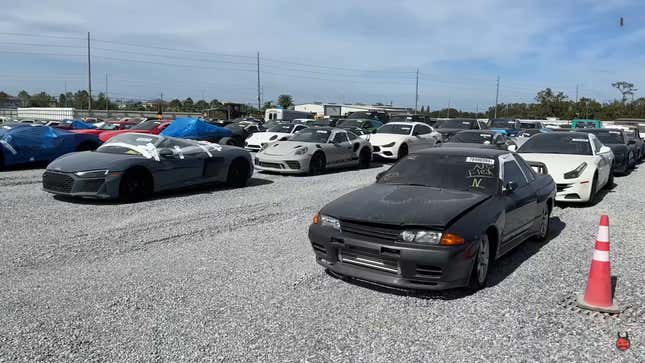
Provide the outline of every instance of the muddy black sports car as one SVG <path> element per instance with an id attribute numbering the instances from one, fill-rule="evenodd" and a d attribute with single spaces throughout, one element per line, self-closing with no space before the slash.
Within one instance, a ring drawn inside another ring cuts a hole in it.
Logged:
<path id="1" fill-rule="evenodd" d="M 550 176 L 538 174 L 517 154 L 501 150 L 474 148 L 431 148 L 409 155 L 378 176 L 376 183 L 345 195 L 326 205 L 314 217 L 309 230 L 309 237 L 317 262 L 334 274 L 406 289 L 434 290 L 465 286 L 477 289 L 486 286 L 489 267 L 495 260 L 529 238 L 548 239 L 549 218 L 554 202 L 556 187 Z"/>
<path id="2" fill-rule="evenodd" d="M 243 149 L 200 141 L 146 134 L 129 133 L 115 136 L 94 151 L 79 152 L 67 154 L 51 162 L 43 175 L 43 189 L 48 192 L 64 196 L 109 199 L 120 199 L 124 201 L 140 201 L 155 192 L 186 187 L 199 184 L 226 183 L 233 187 L 241 187 L 246 185 L 253 172 L 253 165 L 250 153 Z"/>

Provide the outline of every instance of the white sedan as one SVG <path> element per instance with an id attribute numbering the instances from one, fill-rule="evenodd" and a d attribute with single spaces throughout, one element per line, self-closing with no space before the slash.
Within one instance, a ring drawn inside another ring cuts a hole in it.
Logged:
<path id="1" fill-rule="evenodd" d="M 412 152 L 432 147 L 441 142 L 442 138 L 441 134 L 428 125 L 420 122 L 390 122 L 378 128 L 376 133 L 363 135 L 361 137 L 369 140 L 373 147 L 373 155 L 388 159 L 396 160 L 401 158 Z"/>
<path id="2" fill-rule="evenodd" d="M 525 142 L 517 151 L 534 169 L 546 169 L 556 183 L 557 190 L 556 201 L 569 202 L 593 202 L 595 194 L 604 187 L 613 185 L 613 168 L 614 156 L 610 148 L 604 145 L 592 134 L 576 132 L 552 132 L 534 135 Z"/>
<path id="3" fill-rule="evenodd" d="M 279 124 L 270 128 L 265 132 L 257 132 L 252 134 L 244 143 L 244 148 L 250 151 L 256 152 L 261 150 L 263 146 L 273 142 L 287 140 L 296 133 L 304 129 L 308 128 L 308 126 L 301 124 Z"/>

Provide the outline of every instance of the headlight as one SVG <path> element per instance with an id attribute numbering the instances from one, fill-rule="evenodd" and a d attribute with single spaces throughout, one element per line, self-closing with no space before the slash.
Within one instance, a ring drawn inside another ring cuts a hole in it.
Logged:
<path id="1" fill-rule="evenodd" d="M 322 226 L 326 226 L 331 227 L 336 230 L 341 231 L 340 221 L 337 219 L 326 215 L 320 214 L 316 213 L 318 214 L 315 214 L 313 220 L 313 224 L 319 224 Z"/>
<path id="2" fill-rule="evenodd" d="M 405 242 L 412 243 L 439 244 L 442 236 L 442 232 L 428 231 L 411 231 L 405 230 L 400 235 L 401 239 Z"/>
<path id="3" fill-rule="evenodd" d="M 110 172 L 107 170 L 94 170 L 90 171 L 85 171 L 75 172 L 74 174 L 80 177 L 89 178 L 99 178 L 104 177 Z"/>
<path id="4" fill-rule="evenodd" d="M 381 146 L 387 148 L 391 147 L 395 145 L 395 142 L 390 142 L 392 143 L 389 143 Z"/>
<path id="5" fill-rule="evenodd" d="M 308 148 L 306 147 L 302 147 L 297 149 L 296 148 L 295 155 L 301 155 L 305 154 L 308 150 Z"/>
<path id="6" fill-rule="evenodd" d="M 578 178 L 581 174 L 586 168 L 588 163 L 584 162 L 581 164 L 575 169 L 564 174 L 564 178 L 567 179 L 571 179 Z"/>

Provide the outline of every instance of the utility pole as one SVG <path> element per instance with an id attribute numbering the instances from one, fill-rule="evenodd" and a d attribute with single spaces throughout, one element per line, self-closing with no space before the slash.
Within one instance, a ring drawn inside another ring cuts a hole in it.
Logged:
<path id="1" fill-rule="evenodd" d="M 478 118 L 478 104 L 476 104 L 476 114 L 475 118 Z"/>
<path id="2" fill-rule="evenodd" d="M 159 115 L 162 115 L 163 113 L 163 92 L 160 92 L 160 96 L 159 111 Z"/>
<path id="3" fill-rule="evenodd" d="M 576 84 L 576 92 L 575 100 L 576 104 L 578 102 L 579 88 L 578 84 Z"/>
<path id="4" fill-rule="evenodd" d="M 415 101 L 415 114 L 417 113 L 418 107 L 418 94 L 419 76 L 419 70 L 417 67 L 416 74 L 416 84 Z"/>
<path id="5" fill-rule="evenodd" d="M 258 112 L 260 112 L 261 108 L 261 91 L 260 72 L 260 54 L 258 50 L 257 55 L 257 96 L 258 108 Z"/>
<path id="6" fill-rule="evenodd" d="M 65 100 L 65 106 L 63 107 L 67 107 L 68 103 L 67 96 L 67 82 L 65 79 L 64 83 L 65 93 L 64 92 L 65 96 L 64 98 Z"/>
<path id="7" fill-rule="evenodd" d="M 496 98 L 495 105 L 494 118 L 497 118 L 498 103 L 499 97 L 499 84 L 500 80 L 498 75 L 497 77 L 496 88 Z"/>
<path id="8" fill-rule="evenodd" d="M 88 115 L 91 115 L 92 109 L 92 98 L 91 77 L 91 63 L 90 42 L 90 32 L 88 32 L 87 35 L 87 50 L 88 72 L 88 92 L 89 96 L 88 103 Z"/>
<path id="9" fill-rule="evenodd" d="M 451 102 L 451 97 L 449 97 L 448 102 L 447 114 L 447 118 L 450 118 L 450 114 Z"/>
<path id="10" fill-rule="evenodd" d="M 108 115 L 109 111 L 109 107 L 108 88 L 108 75 L 106 72 L 105 77 L 105 102 L 106 118 Z"/>

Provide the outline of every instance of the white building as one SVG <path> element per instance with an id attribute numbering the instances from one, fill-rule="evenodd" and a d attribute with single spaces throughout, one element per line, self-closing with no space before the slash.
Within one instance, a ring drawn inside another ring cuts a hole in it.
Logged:
<path id="1" fill-rule="evenodd" d="M 294 110 L 299 111 L 315 113 L 318 116 L 333 116 L 331 117 L 345 116 L 351 112 L 364 111 L 375 111 L 398 112 L 413 112 L 409 108 L 379 105 L 353 104 L 323 103 L 319 101 L 314 103 L 309 103 L 297 105 L 294 106 Z"/>

